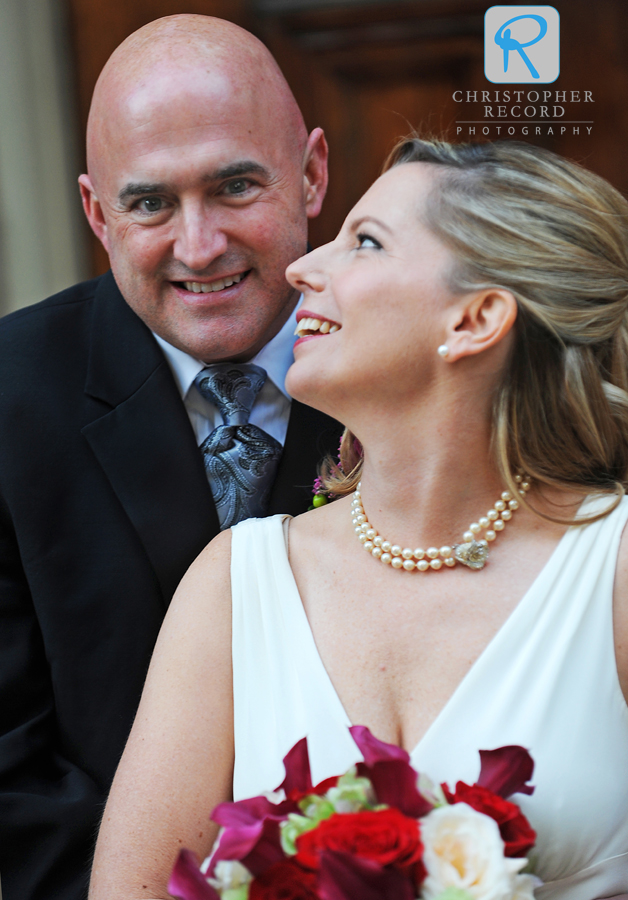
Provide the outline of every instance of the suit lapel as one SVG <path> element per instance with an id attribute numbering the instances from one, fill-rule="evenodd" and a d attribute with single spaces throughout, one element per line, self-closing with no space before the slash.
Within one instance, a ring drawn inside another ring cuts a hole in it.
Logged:
<path id="1" fill-rule="evenodd" d="M 325 455 L 332 454 L 335 458 L 343 428 L 341 424 L 324 414 L 293 400 L 285 444 L 276 479 L 271 494 L 269 506 L 269 514 L 286 513 L 297 515 L 307 510 L 312 501 L 312 486 L 317 474 L 318 466 Z"/>
<path id="2" fill-rule="evenodd" d="M 96 295 L 92 331 L 86 393 L 109 404 L 110 410 L 83 428 L 83 433 L 138 535 L 157 576 L 166 606 L 186 568 L 203 547 L 220 530 L 202 461 L 187 414 L 165 359 L 149 330 L 124 301 L 110 273 L 103 278 Z"/>

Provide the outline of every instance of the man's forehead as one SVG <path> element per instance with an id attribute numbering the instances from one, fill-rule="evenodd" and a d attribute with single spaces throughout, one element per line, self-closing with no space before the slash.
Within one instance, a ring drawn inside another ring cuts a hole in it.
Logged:
<path id="1" fill-rule="evenodd" d="M 281 136 L 282 129 L 276 127 L 281 116 L 273 115 L 264 102 L 257 102 L 252 92 L 244 89 L 233 91 L 223 77 L 217 81 L 213 77 L 196 84 L 182 81 L 161 87 L 158 83 L 138 88 L 119 100 L 114 114 L 105 126 L 106 141 L 114 151 L 129 159 L 177 149 L 183 152 L 207 149 L 214 156 L 219 155 L 223 144 L 229 156 L 234 156 L 234 147 L 240 148 L 235 154 L 241 158 L 259 154 L 251 154 L 251 148 L 267 147 L 271 157 L 287 142 Z"/>
<path id="2" fill-rule="evenodd" d="M 214 106 L 224 101 L 230 102 L 248 100 L 254 86 L 249 79 L 225 66 L 200 61 L 196 64 L 167 61 L 160 65 L 154 65 L 134 78 L 117 78 L 111 89 L 119 99 L 120 110 L 131 118 L 145 115 L 147 111 L 154 114 L 188 102 L 198 105 L 208 104 Z"/>
<path id="3" fill-rule="evenodd" d="M 100 170 L 114 177 L 116 194 L 123 189 L 126 182 L 157 182 L 192 179 L 197 182 L 202 178 L 207 181 L 247 174 L 269 177 L 271 173 L 301 165 L 301 149 L 278 128 L 269 128 L 267 123 L 257 123 L 236 114 L 224 116 L 211 111 L 208 115 L 193 109 L 183 112 L 179 109 L 163 119 L 149 117 L 134 127 L 126 127 L 120 120 L 110 128 L 108 138 L 100 147 Z"/>
<path id="4" fill-rule="evenodd" d="M 253 92 L 242 85 L 239 89 L 226 78 L 219 74 L 205 75 L 196 80 L 174 75 L 171 79 L 162 77 L 139 85 L 118 96 L 110 111 L 106 125 L 112 136 L 131 142 L 149 140 L 165 142 L 197 140 L 205 134 L 218 137 L 223 133 L 231 135 L 239 131 L 245 134 L 250 130 L 264 128 L 264 102 L 257 102 Z"/>

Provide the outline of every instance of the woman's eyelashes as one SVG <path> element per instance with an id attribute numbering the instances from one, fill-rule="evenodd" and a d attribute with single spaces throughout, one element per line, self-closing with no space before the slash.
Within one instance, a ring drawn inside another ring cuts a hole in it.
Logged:
<path id="1" fill-rule="evenodd" d="M 378 241 L 371 235 L 364 233 L 360 233 L 356 235 L 358 243 L 358 249 L 382 249 L 382 244 Z"/>

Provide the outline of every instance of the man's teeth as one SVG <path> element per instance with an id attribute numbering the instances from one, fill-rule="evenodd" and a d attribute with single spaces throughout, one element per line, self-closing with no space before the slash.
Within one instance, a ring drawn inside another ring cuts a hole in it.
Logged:
<path id="1" fill-rule="evenodd" d="M 294 334 L 301 337 L 306 334 L 319 332 L 323 334 L 334 333 L 340 329 L 340 325 L 316 318 L 307 317 L 301 319 L 297 324 Z"/>
<path id="2" fill-rule="evenodd" d="M 243 279 L 243 274 L 239 274 L 209 283 L 204 283 L 189 281 L 183 283 L 187 291 L 198 293 L 205 293 L 214 292 L 222 290 L 226 287 L 239 283 Z"/>

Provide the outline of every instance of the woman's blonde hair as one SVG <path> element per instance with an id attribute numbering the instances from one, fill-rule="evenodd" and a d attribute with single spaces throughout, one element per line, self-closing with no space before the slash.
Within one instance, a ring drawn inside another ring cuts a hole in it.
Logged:
<path id="1" fill-rule="evenodd" d="M 628 474 L 628 201 L 604 179 L 544 149 L 517 142 L 450 144 L 412 136 L 397 143 L 383 169 L 418 161 L 436 166 L 439 174 L 423 211 L 426 225 L 451 250 L 454 262 L 449 284 L 456 294 L 495 287 L 506 289 L 516 297 L 518 311 L 513 349 L 494 398 L 492 410 L 492 446 L 504 483 L 516 491 L 513 474 L 522 469 L 540 483 L 587 493 L 593 490 L 614 492 L 620 501 Z M 341 447 L 340 468 L 328 459 L 322 469 L 324 488 L 338 495 L 352 491 L 360 477 L 361 450 L 353 435 L 346 431 Z"/>

